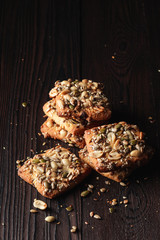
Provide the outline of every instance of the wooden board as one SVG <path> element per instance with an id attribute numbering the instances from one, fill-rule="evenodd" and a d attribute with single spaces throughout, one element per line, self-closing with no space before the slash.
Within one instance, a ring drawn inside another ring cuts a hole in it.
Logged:
<path id="1" fill-rule="evenodd" d="M 86 240 L 91 239 L 128 240 L 156 240 L 160 239 L 160 174 L 159 163 L 160 133 L 160 50 L 160 26 L 159 22 L 160 10 L 160 3 L 156 1 L 119 1 L 115 0 L 103 1 L 86 1 L 82 0 L 68 1 L 17 0 L 13 1 L 5 0 L 0 3 L 0 134 L 0 240 L 12 239 L 16 240 L 27 239 Z M 129 180 L 129 184 L 126 188 L 112 181 L 110 186 L 105 184 L 106 179 L 94 172 L 80 185 L 68 193 L 54 200 L 46 199 L 39 195 L 35 189 L 20 179 L 17 175 L 16 160 L 25 158 L 55 145 L 59 141 L 45 140 L 39 134 L 40 126 L 44 120 L 42 106 L 48 99 L 48 92 L 54 86 L 54 82 L 58 79 L 62 80 L 69 77 L 76 78 L 86 78 L 105 83 L 105 92 L 111 103 L 113 114 L 109 122 L 116 122 L 120 120 L 124 120 L 138 125 L 148 135 L 148 141 L 156 150 L 154 157 L 148 166 L 135 172 Z M 46 202 L 49 206 L 47 211 L 40 211 L 36 214 L 30 213 L 35 197 Z M 80 193 L 87 188 L 87 184 L 94 184 L 94 191 L 86 198 L 81 198 Z M 119 205 L 114 206 L 115 212 L 109 213 L 110 205 L 106 202 L 116 198 Z M 48 215 L 54 215 L 58 220 L 54 223 L 48 223 L 43 219 Z M 101 216 L 101 220 L 89 217 L 91 211 Z M 64 208 L 72 203 L 74 210 L 69 213 Z M 70 229 L 74 224 L 79 230 L 75 233 L 71 233 Z M 119 203 L 126 197 L 129 201 L 128 206 Z M 104 193 L 99 192 L 104 186 L 108 190 Z M 23 101 L 28 103 L 26 109 L 22 105 Z"/>

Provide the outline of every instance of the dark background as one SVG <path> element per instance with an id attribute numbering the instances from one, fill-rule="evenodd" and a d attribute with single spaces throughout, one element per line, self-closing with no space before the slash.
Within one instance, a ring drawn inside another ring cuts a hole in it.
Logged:
<path id="1" fill-rule="evenodd" d="M 159 169 L 160 117 L 160 1 L 126 0 L 87 1 L 73 0 L 63 1 L 23 0 L 7 1 L 0 1 L 0 117 L 0 203 L 1 207 L 0 230 L 0 240 L 12 239 L 17 240 L 25 239 L 34 240 L 49 239 L 66 240 L 70 239 L 77 240 L 156 240 L 160 240 L 160 173 Z M 105 178 L 101 176 L 96 180 L 98 174 L 94 172 L 80 185 L 70 192 L 54 200 L 49 200 L 39 195 L 34 188 L 20 179 L 17 175 L 16 160 L 25 158 L 42 149 L 47 149 L 55 144 L 55 140 L 47 140 L 45 146 L 43 137 L 38 135 L 40 126 L 44 120 L 42 106 L 48 99 L 48 92 L 54 86 L 54 82 L 58 79 L 62 80 L 69 77 L 81 79 L 86 78 L 105 83 L 105 92 L 111 104 L 113 113 L 110 122 L 124 120 L 138 125 L 148 136 L 148 141 L 155 149 L 155 155 L 148 166 L 135 172 L 130 178 L 128 187 L 122 187 L 119 183 L 111 182 L 111 186 L 105 184 Z M 44 200 L 49 206 L 48 210 L 34 214 L 30 212 L 34 198 Z M 128 197 L 129 203 L 126 209 L 122 203 L 115 207 L 116 211 L 110 215 L 107 201 L 115 198 L 120 202 L 124 196 Z M 93 184 L 95 188 L 92 194 L 83 200 L 80 196 L 81 191 L 85 190 L 87 183 Z M 54 215 L 61 224 L 45 223 L 44 218 L 48 215 Z M 102 220 L 97 220 L 89 216 L 90 210 L 102 216 Z M 79 228 L 77 233 L 70 233 L 71 225 L 75 225 Z M 75 207 L 70 214 L 64 208 L 71 204 Z M 98 195 L 98 190 L 105 186 L 108 192 Z M 26 108 L 21 107 L 23 101 L 29 103 Z"/>

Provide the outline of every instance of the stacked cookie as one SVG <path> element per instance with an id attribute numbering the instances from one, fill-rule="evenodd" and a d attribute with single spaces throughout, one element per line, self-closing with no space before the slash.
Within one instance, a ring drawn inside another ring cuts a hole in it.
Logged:
<path id="1" fill-rule="evenodd" d="M 41 131 L 45 138 L 49 137 L 61 140 L 70 144 L 72 144 L 80 148 L 84 148 L 85 142 L 83 136 L 85 130 L 97 126 L 102 125 L 102 123 L 110 118 L 111 112 L 109 108 L 109 104 L 108 100 L 104 95 L 102 91 L 102 87 L 101 83 L 93 82 L 90 80 L 84 79 L 81 81 L 68 79 L 62 82 L 58 81 L 55 84 L 55 86 L 49 93 L 51 100 L 44 104 L 43 110 L 47 119 L 41 127 Z"/>

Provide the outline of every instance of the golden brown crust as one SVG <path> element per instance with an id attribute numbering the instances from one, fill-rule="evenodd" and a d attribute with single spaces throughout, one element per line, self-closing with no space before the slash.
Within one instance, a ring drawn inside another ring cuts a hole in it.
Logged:
<path id="1" fill-rule="evenodd" d="M 117 182 L 120 182 L 124 180 L 132 173 L 133 169 L 125 168 L 127 169 L 120 170 L 109 172 L 101 172 L 97 170 L 94 164 L 94 162 L 92 162 L 92 161 L 89 157 L 86 146 L 85 147 L 84 149 L 79 151 L 79 155 L 80 159 L 84 161 L 89 165 L 96 171 L 103 176 L 108 178 Z"/>
<path id="2" fill-rule="evenodd" d="M 83 148 L 85 146 L 85 142 L 83 136 L 79 136 L 69 133 L 58 125 L 59 124 L 54 123 L 54 122 L 51 118 L 47 118 L 47 120 L 43 123 L 41 127 L 41 131 L 45 138 L 51 137 L 52 138 L 56 139 L 73 144 L 80 148 Z"/>
<path id="3" fill-rule="evenodd" d="M 18 171 L 18 175 L 24 180 L 35 187 L 38 191 L 43 196 L 51 199 L 69 190 L 82 181 L 85 177 L 89 175 L 92 169 L 85 163 L 81 161 L 73 154 L 68 150 L 59 146 L 58 147 L 47 150 L 45 153 L 36 155 L 33 159 L 27 160 L 22 167 L 20 167 Z"/>
<path id="4" fill-rule="evenodd" d="M 146 164 L 149 160 L 152 155 L 152 150 L 147 150 L 143 137 L 143 133 L 139 131 L 138 126 L 128 124 L 124 122 L 119 122 L 121 123 L 116 123 L 102 126 L 98 127 L 88 130 L 86 130 L 84 136 L 89 154 L 89 156 L 92 161 L 94 165 L 96 170 L 103 172 L 115 171 L 115 170 L 127 168 L 135 168 L 135 166 L 142 166 Z"/>

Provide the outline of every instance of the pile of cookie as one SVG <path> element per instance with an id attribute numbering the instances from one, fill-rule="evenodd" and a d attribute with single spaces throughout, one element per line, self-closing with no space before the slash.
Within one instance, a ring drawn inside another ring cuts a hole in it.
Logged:
<path id="1" fill-rule="evenodd" d="M 79 158 L 69 150 L 60 146 L 47 150 L 45 153 L 36 155 L 32 158 L 25 161 L 24 165 L 19 167 L 18 173 L 20 177 L 37 188 L 37 189 L 44 197 L 52 198 L 70 189 L 83 180 L 93 169 L 104 176 L 115 181 L 120 182 L 130 175 L 133 170 L 146 164 L 153 155 L 153 150 L 146 145 L 143 134 L 136 125 L 127 124 L 126 122 L 122 122 L 107 124 L 111 114 L 108 100 L 103 93 L 103 89 L 102 84 L 85 79 L 81 81 L 69 79 L 61 82 L 57 81 L 54 87 L 49 93 L 51 100 L 44 104 L 43 110 L 47 118 L 41 127 L 41 131 L 45 138 L 48 137 L 61 140 L 82 149 L 79 152 Z"/>
<path id="2" fill-rule="evenodd" d="M 109 108 L 109 104 L 108 100 L 104 95 L 102 91 L 102 87 L 101 83 L 93 82 L 90 80 L 84 79 L 81 81 L 68 79 L 68 80 L 62 82 L 58 81 L 55 83 L 55 87 L 49 92 L 49 97 L 52 99 L 43 105 L 43 110 L 47 119 L 41 127 L 41 131 L 45 138 L 49 137 L 61 140 L 77 147 L 82 148 L 84 147 L 85 143 L 83 136 L 85 130 L 102 124 L 102 122 L 106 121 L 111 117 L 111 112 Z"/>

